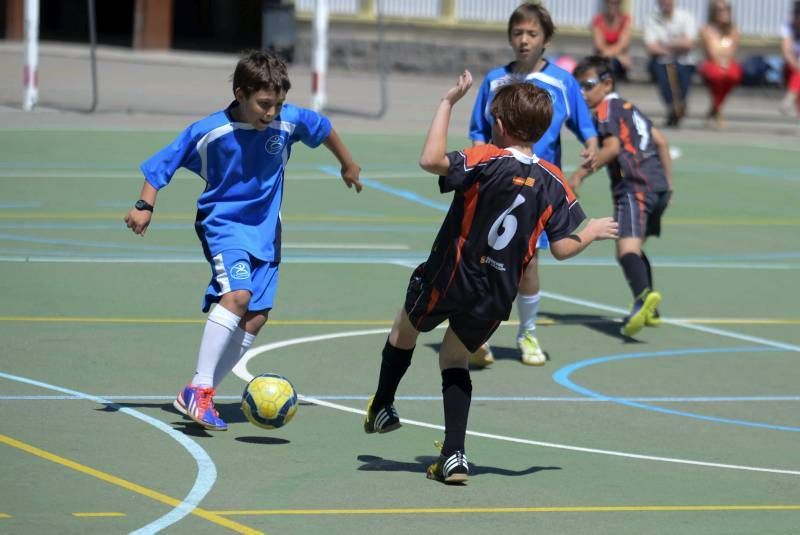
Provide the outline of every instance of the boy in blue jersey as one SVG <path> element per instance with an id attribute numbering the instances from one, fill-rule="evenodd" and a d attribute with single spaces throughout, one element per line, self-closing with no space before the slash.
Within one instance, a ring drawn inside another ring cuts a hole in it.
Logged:
<path id="1" fill-rule="evenodd" d="M 426 261 L 418 266 L 409 279 L 404 306 L 399 310 L 383 349 L 377 389 L 368 402 L 363 429 L 368 433 L 386 433 L 402 426 L 394 402 L 397 388 L 410 364 L 419 333 L 430 331 L 447 319 L 449 323 L 439 350 L 445 429 L 445 436 L 438 460 L 427 468 L 427 478 L 458 485 L 468 479 L 469 466 L 465 451 L 465 437 L 473 387 L 468 366 L 469 357 L 487 340 L 502 321 L 508 319 L 522 273 L 534 255 L 537 240 L 543 231 L 550 233 L 550 248 L 555 258 L 563 260 L 579 253 L 595 240 L 616 238 L 617 226 L 610 217 L 590 220 L 582 230 L 577 230 L 586 216 L 556 166 L 537 157 L 531 147 L 547 129 L 552 117 L 552 102 L 546 91 L 527 83 L 508 84 L 499 90 L 490 107 L 493 118 L 491 143 L 458 151 L 446 152 L 448 126 L 453 107 L 471 87 L 472 77 L 466 70 L 438 105 L 420 157 L 420 167 L 438 177 L 440 193 L 453 193 L 452 201 Z"/>
<path id="2" fill-rule="evenodd" d="M 195 229 L 212 272 L 211 280 L 205 292 L 202 308 L 205 313 L 216 302 L 208 316 L 199 350 L 195 376 L 180 392 L 173 404 L 178 411 L 209 430 L 227 430 L 227 424 L 218 416 L 213 399 L 215 389 L 247 350 L 268 319 L 278 281 L 281 241 L 280 210 L 283 192 L 285 167 L 293 144 L 299 141 L 312 148 L 324 143 L 341 164 L 341 175 L 347 187 L 361 191 L 360 169 L 327 118 L 313 111 L 285 103 L 290 84 L 285 63 L 274 54 L 255 50 L 247 52 L 239 61 L 233 75 L 234 101 L 227 107 L 187 127 L 175 140 L 140 165 L 145 179 L 138 201 L 125 217 L 126 224 L 134 233 L 144 236 L 150 223 L 158 191 L 169 183 L 178 168 L 183 167 L 200 176 L 207 183 L 197 202 Z"/>
<path id="3" fill-rule="evenodd" d="M 652 270 L 650 262 L 642 248 L 648 236 L 660 236 L 661 218 L 669 203 L 672 191 L 671 162 L 667 139 L 638 108 L 615 92 L 615 86 L 611 64 L 607 59 L 599 56 L 589 56 L 576 65 L 574 73 L 580 84 L 587 103 L 593 112 L 602 141 L 595 168 L 579 168 L 569 180 L 575 192 L 587 176 L 600 167 L 607 166 L 615 208 L 615 218 L 619 224 L 619 238 L 616 243 L 616 256 L 633 295 L 634 302 L 628 315 L 623 321 L 621 334 L 632 337 L 645 326 L 654 326 L 661 322 L 656 308 L 661 300 L 661 294 L 653 289 Z"/>
<path id="4" fill-rule="evenodd" d="M 547 91 L 551 97 L 553 109 L 553 117 L 549 127 L 542 137 L 535 143 L 534 150 L 538 157 L 561 167 L 561 148 L 560 131 L 565 124 L 585 146 L 582 165 L 589 167 L 593 165 L 597 150 L 597 134 L 588 109 L 582 97 L 577 83 L 571 74 L 546 60 L 543 55 L 555 32 L 555 26 L 549 13 L 541 4 L 526 3 L 519 6 L 509 18 L 507 32 L 509 42 L 515 54 L 515 61 L 489 72 L 480 87 L 473 109 L 469 134 L 474 146 L 490 142 L 492 119 L 490 112 L 491 102 L 498 89 L 509 83 L 522 81 L 531 83 Z M 538 252 L 526 269 L 520 285 L 517 306 L 520 323 L 517 338 L 521 361 L 525 364 L 537 366 L 544 365 L 547 359 L 535 335 L 535 324 L 540 297 L 539 293 Z M 470 357 L 470 364 L 479 367 L 485 367 L 494 361 L 487 343 Z M 543 234 L 538 247 L 547 247 L 547 235 Z"/>

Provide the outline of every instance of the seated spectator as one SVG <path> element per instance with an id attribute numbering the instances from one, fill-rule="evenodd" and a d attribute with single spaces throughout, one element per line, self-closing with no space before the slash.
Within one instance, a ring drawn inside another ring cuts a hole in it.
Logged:
<path id="1" fill-rule="evenodd" d="M 800 0 L 795 0 L 791 17 L 781 29 L 782 45 L 782 53 L 784 61 L 784 78 L 787 89 L 781 108 L 784 113 L 800 115 Z"/>
<path id="2" fill-rule="evenodd" d="M 711 105 L 706 118 L 719 128 L 724 127 L 724 122 L 721 112 L 722 103 L 733 88 L 741 83 L 743 74 L 741 66 L 737 63 L 735 57 L 740 38 L 739 28 L 733 23 L 731 6 L 727 0 L 711 0 L 709 4 L 708 23 L 701 28 L 701 38 L 706 60 L 701 65 L 699 71 L 708 87 L 711 94 Z"/>
<path id="3" fill-rule="evenodd" d="M 678 126 L 686 112 L 686 100 L 692 77 L 695 70 L 695 62 L 693 52 L 694 42 L 697 32 L 696 21 L 689 11 L 674 8 L 674 0 L 658 0 L 658 8 L 649 18 L 645 26 L 644 39 L 645 47 L 650 55 L 649 68 L 652 79 L 657 82 L 661 96 L 667 108 L 666 126 Z"/>
<path id="4" fill-rule="evenodd" d="M 632 63 L 628 50 L 631 37 L 631 20 L 629 15 L 622 10 L 622 0 L 603 0 L 603 11 L 596 14 L 591 23 L 593 39 L 596 54 L 607 58 L 611 61 L 614 78 L 618 81 L 627 80 L 627 73 Z"/>

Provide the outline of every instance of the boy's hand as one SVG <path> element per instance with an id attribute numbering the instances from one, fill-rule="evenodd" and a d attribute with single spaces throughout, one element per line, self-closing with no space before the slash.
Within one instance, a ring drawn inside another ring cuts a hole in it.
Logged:
<path id="1" fill-rule="evenodd" d="M 449 90 L 442 99 L 450 103 L 450 105 L 454 105 L 465 95 L 472 85 L 472 74 L 467 70 L 465 70 L 459 77 L 456 85 Z"/>
<path id="2" fill-rule="evenodd" d="M 618 238 L 619 224 L 610 217 L 603 217 L 605 218 L 591 219 L 587 225 L 586 230 L 593 238 L 593 240 L 616 239 Z"/>
<path id="3" fill-rule="evenodd" d="M 361 168 L 357 163 L 351 162 L 350 164 L 342 166 L 341 171 L 342 178 L 348 188 L 356 187 L 356 192 L 359 194 L 363 187 L 360 181 L 360 174 Z"/>
<path id="4" fill-rule="evenodd" d="M 135 234 L 144 236 L 150 223 L 152 216 L 152 212 L 145 210 L 139 210 L 132 208 L 124 218 L 127 227 L 132 230 Z"/>
<path id="5" fill-rule="evenodd" d="M 581 166 L 585 169 L 591 172 L 594 172 L 597 165 L 598 156 L 598 152 L 597 147 L 591 146 L 586 148 L 581 152 L 582 162 Z"/>

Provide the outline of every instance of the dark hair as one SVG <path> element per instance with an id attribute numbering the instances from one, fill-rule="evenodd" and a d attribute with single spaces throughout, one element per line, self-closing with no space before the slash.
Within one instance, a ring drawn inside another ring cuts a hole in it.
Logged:
<path id="1" fill-rule="evenodd" d="M 548 92 L 530 83 L 522 82 L 507 84 L 500 88 L 492 100 L 490 111 L 495 120 L 501 121 L 507 134 L 511 137 L 527 143 L 533 143 L 541 138 L 550 125 L 552 118 L 552 101 Z"/>
<path id="2" fill-rule="evenodd" d="M 588 70 L 593 70 L 597 73 L 598 79 L 602 80 L 611 78 L 610 79 L 614 82 L 613 70 L 611 62 L 608 58 L 597 55 L 594 55 L 583 58 L 575 67 L 572 74 L 576 78 L 583 76 Z"/>
<path id="3" fill-rule="evenodd" d="M 511 35 L 512 27 L 521 22 L 537 19 L 545 33 L 545 42 L 550 41 L 555 32 L 556 28 L 554 24 L 551 16 L 547 9 L 538 2 L 526 2 L 515 9 L 509 19 L 507 27 L 507 35 L 510 41 Z"/>
<path id="4" fill-rule="evenodd" d="M 234 93 L 237 88 L 241 88 L 247 98 L 256 91 L 264 89 L 279 92 L 286 92 L 291 88 L 286 65 L 282 59 L 274 53 L 261 50 L 249 50 L 244 52 L 237 64 L 232 77 Z"/>

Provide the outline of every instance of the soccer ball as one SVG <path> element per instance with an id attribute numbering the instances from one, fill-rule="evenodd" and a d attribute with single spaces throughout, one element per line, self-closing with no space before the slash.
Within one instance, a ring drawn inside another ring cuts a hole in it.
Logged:
<path id="1" fill-rule="evenodd" d="M 270 373 L 255 376 L 246 386 L 243 393 L 241 407 L 244 414 L 251 423 L 259 427 L 270 429 L 280 428 L 290 422 L 298 409 L 298 400 L 297 395 L 291 383 L 281 375 Z"/>

